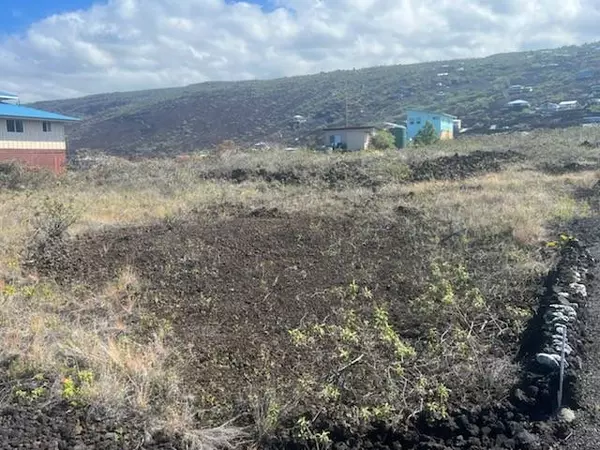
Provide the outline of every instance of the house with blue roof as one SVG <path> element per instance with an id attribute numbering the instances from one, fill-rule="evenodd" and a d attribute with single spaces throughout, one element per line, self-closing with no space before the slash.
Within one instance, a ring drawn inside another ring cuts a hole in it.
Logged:
<path id="1" fill-rule="evenodd" d="M 57 173 L 63 172 L 66 162 L 66 151 L 65 124 L 79 121 L 79 119 L 55 113 L 40 110 L 20 105 L 18 95 L 7 92 L 0 91 L 0 162 L 14 161 L 31 166 L 45 168 Z"/>
<path id="2" fill-rule="evenodd" d="M 454 135 L 454 122 L 458 117 L 443 113 L 414 110 L 409 110 L 407 113 L 407 138 L 412 141 L 414 138 L 425 125 L 428 121 L 432 124 L 436 130 L 438 136 L 440 140 L 453 139 Z"/>

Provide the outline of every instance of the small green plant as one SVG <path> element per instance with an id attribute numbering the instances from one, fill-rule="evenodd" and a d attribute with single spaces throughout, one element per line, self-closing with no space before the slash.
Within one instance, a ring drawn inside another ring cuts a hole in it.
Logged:
<path id="1" fill-rule="evenodd" d="M 32 403 L 41 398 L 47 395 L 48 391 L 46 387 L 39 386 L 30 390 L 24 389 L 17 389 L 13 391 L 14 397 L 19 401 L 28 403 Z"/>
<path id="2" fill-rule="evenodd" d="M 374 316 L 375 325 L 379 331 L 381 340 L 393 347 L 396 357 L 402 361 L 406 358 L 415 356 L 416 354 L 415 349 L 403 342 L 389 323 L 389 315 L 386 309 L 382 307 L 375 307 Z"/>
<path id="3" fill-rule="evenodd" d="M 79 405 L 85 403 L 86 390 L 90 387 L 94 379 L 94 375 L 92 371 L 88 370 L 79 370 L 73 375 L 64 377 L 62 381 L 61 394 L 62 398 L 72 405 Z"/>
<path id="4" fill-rule="evenodd" d="M 296 423 L 296 435 L 300 438 L 312 443 L 317 450 L 324 450 L 329 448 L 332 443 L 329 432 L 324 430 L 320 432 L 313 431 L 312 424 L 304 417 L 300 417 Z"/>

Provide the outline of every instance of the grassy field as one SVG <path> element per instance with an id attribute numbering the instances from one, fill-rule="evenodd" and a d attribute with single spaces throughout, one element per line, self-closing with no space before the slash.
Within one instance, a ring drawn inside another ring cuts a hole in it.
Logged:
<path id="1" fill-rule="evenodd" d="M 519 375 L 515 360 L 520 338 L 536 302 L 536 286 L 553 262 L 556 237 L 572 219 L 593 214 L 597 206 L 580 194 L 592 190 L 597 181 L 599 131 L 580 129 L 472 138 L 397 153 L 319 154 L 308 151 L 231 154 L 133 162 L 110 157 L 56 179 L 6 166 L 0 174 L 0 313 L 1 358 L 7 362 L 7 401 L 51 400 L 94 405 L 123 417 L 137 410 L 146 427 L 179 434 L 191 446 L 208 448 L 244 440 L 254 442 L 285 429 L 325 447 L 330 436 L 314 426 L 317 417 L 358 427 L 376 420 L 387 420 L 400 427 L 417 414 L 440 419 L 458 407 L 479 404 L 503 398 Z"/>

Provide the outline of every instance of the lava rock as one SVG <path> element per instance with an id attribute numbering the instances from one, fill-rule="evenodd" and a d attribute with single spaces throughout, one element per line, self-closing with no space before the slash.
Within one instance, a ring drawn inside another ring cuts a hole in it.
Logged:
<path id="1" fill-rule="evenodd" d="M 555 370 L 559 369 L 560 365 L 560 357 L 559 355 L 544 353 L 538 353 L 536 356 L 536 360 L 539 364 L 544 366 L 550 369 Z"/>
<path id="2" fill-rule="evenodd" d="M 519 433 L 514 437 L 517 443 L 528 448 L 536 448 L 539 444 L 539 438 L 535 435 L 525 430 Z"/>
<path id="3" fill-rule="evenodd" d="M 563 409 L 562 407 L 558 414 L 558 419 L 564 422 L 569 423 L 573 422 L 575 419 L 575 413 L 569 408 L 564 407 Z"/>

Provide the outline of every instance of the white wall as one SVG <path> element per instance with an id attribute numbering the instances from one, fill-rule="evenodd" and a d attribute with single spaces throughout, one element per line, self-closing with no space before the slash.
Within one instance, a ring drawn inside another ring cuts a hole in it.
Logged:
<path id="1" fill-rule="evenodd" d="M 346 130 L 342 129 L 338 130 L 327 131 L 324 135 L 324 145 L 330 145 L 330 136 L 337 135 L 341 137 L 341 142 L 345 143 L 348 151 L 357 151 L 367 149 L 370 135 L 369 130 L 352 130 L 350 129 Z"/>
<path id="2" fill-rule="evenodd" d="M 7 119 L 0 119 L 0 149 L 54 149 L 61 150 L 66 148 L 64 128 L 64 124 L 57 122 L 51 122 L 51 132 L 43 132 L 42 121 L 28 120 L 23 120 L 23 133 L 11 132 L 7 131 Z"/>

